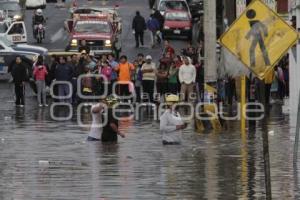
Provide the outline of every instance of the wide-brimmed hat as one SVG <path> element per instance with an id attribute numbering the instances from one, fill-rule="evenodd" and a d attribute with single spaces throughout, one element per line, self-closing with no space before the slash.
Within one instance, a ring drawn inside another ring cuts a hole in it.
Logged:
<path id="1" fill-rule="evenodd" d="M 167 98 L 165 99 L 166 103 L 166 104 L 171 105 L 179 102 L 179 96 L 177 95 L 171 94 L 165 97 Z"/>

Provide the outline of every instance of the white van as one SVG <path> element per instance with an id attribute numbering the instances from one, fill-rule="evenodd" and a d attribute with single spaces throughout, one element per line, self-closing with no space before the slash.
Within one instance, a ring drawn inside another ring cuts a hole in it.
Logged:
<path id="1" fill-rule="evenodd" d="M 4 37 L 8 40 L 14 43 L 27 43 L 27 33 L 25 23 L 22 21 L 16 21 L 12 22 L 8 20 L 4 20 L 6 21 L 0 21 L 0 37 Z"/>
<path id="2" fill-rule="evenodd" d="M 35 9 L 39 8 L 44 9 L 46 8 L 46 0 L 26 0 L 26 4 L 25 5 L 27 9 L 33 8 Z"/>

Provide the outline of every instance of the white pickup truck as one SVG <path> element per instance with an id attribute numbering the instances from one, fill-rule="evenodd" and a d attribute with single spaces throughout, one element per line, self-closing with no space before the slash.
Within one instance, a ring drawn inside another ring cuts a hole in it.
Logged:
<path id="1" fill-rule="evenodd" d="M 8 40 L 16 44 L 17 43 L 27 43 L 27 33 L 25 24 L 23 21 L 19 21 L 3 20 L 5 21 L 0 21 L 0 37 L 2 38 L 4 37 Z"/>

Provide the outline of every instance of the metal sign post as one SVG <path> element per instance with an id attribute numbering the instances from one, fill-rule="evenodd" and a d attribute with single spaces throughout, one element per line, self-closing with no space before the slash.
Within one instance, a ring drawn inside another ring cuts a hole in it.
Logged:
<path id="1" fill-rule="evenodd" d="M 246 120 L 245 116 L 246 112 L 245 114 L 246 98 L 246 76 L 244 75 L 245 76 L 241 76 L 241 100 L 240 104 L 241 112 L 241 129 L 242 135 L 246 129 Z"/>
<path id="2" fill-rule="evenodd" d="M 276 13 L 260 0 L 254 0 L 239 17 L 220 38 L 220 43 L 226 48 L 235 56 L 260 79 L 264 80 L 278 62 L 285 54 L 296 42 L 298 39 L 298 33 L 288 24 L 282 19 Z M 265 172 L 265 177 L 266 199 L 272 199 L 269 148 L 267 126 L 262 131 L 263 145 L 264 166 Z M 242 117 L 241 128 L 244 129 L 245 125 L 244 115 L 245 93 L 245 78 L 242 78 L 241 88 L 242 92 L 241 97 Z M 296 138 L 295 146 L 296 152 L 298 145 L 298 138 Z M 298 120 L 300 120 L 300 111 L 299 116 Z M 266 126 L 266 121 L 263 125 Z M 297 132 L 296 136 L 299 137 Z"/>

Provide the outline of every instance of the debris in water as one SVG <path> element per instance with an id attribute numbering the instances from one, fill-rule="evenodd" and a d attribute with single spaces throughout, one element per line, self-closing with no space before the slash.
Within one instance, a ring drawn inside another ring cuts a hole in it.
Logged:
<path id="1" fill-rule="evenodd" d="M 5 116 L 4 119 L 6 121 L 13 119 L 9 116 Z"/>
<path id="2" fill-rule="evenodd" d="M 49 165 L 49 161 L 44 160 L 40 160 L 39 163 L 40 166 L 44 167 L 48 167 Z"/>
<path id="3" fill-rule="evenodd" d="M 272 131 L 274 130 L 270 131 L 267 133 L 271 136 L 274 136 L 274 131 Z"/>

